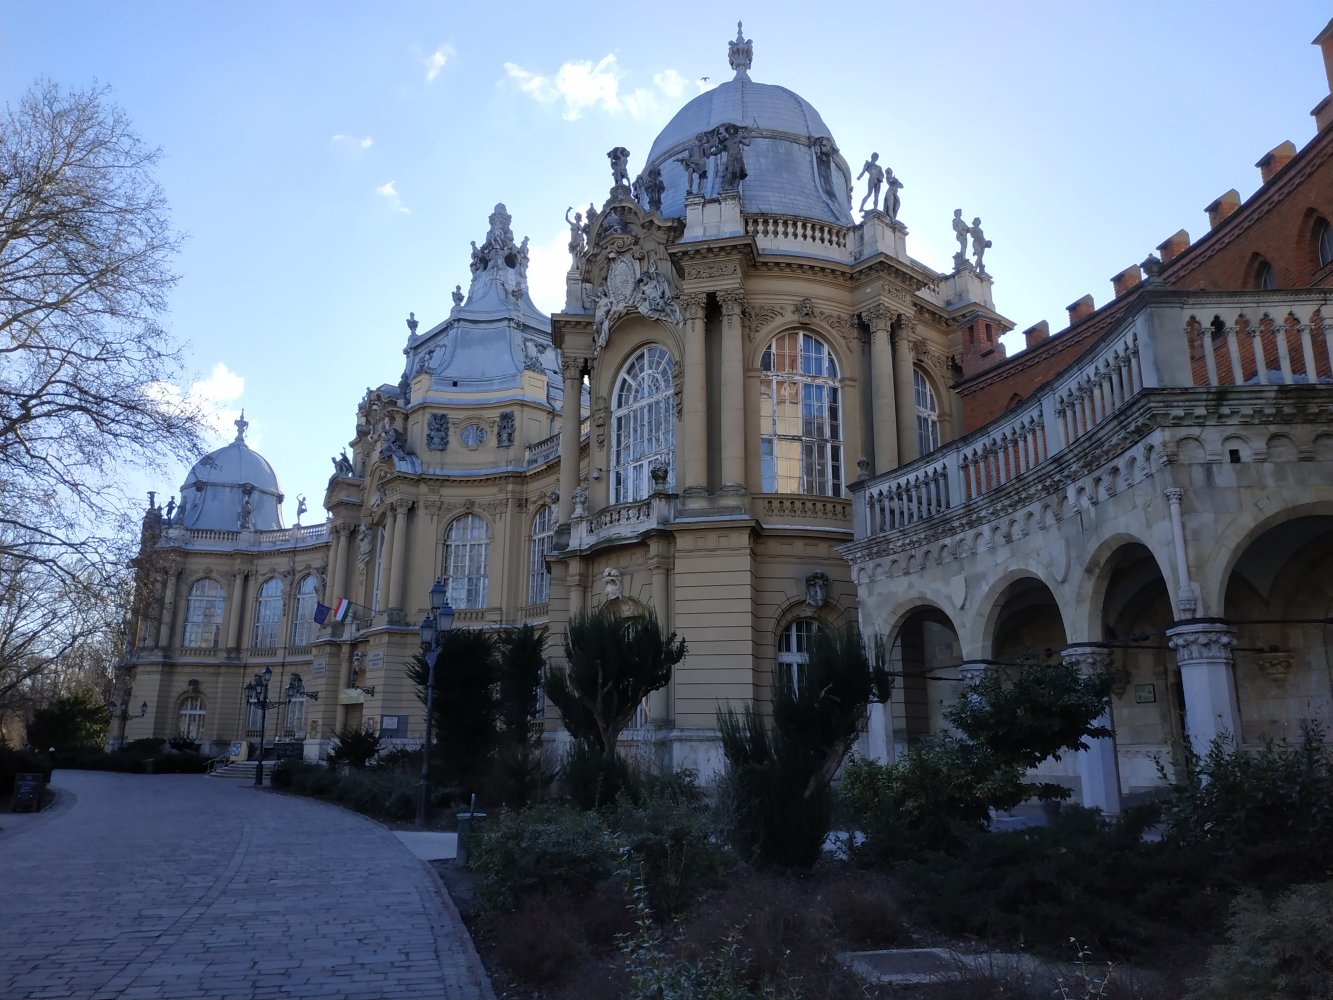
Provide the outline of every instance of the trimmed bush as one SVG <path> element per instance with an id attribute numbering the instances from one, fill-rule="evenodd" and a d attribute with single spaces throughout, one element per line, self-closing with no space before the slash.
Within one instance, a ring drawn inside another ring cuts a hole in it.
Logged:
<path id="1" fill-rule="evenodd" d="M 518 812 L 507 812 L 480 828 L 472 846 L 470 867 L 481 875 L 480 899 L 491 917 L 512 911 L 522 898 L 544 891 L 555 895 L 584 893 L 609 878 L 618 868 L 620 859 L 614 840 L 599 814 L 564 807 L 542 806 Z"/>
<path id="2" fill-rule="evenodd" d="M 53 766 L 45 756 L 23 750 L 17 750 L 7 745 L 0 744 L 0 797 L 7 803 L 13 792 L 17 773 L 42 773 L 49 784 Z"/>

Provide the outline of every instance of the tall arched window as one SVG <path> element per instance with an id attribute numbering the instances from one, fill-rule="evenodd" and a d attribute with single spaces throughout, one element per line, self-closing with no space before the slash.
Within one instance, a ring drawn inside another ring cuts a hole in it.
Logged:
<path id="1" fill-rule="evenodd" d="M 225 608 L 225 591 L 221 583 L 208 579 L 199 579 L 192 584 L 187 597 L 181 645 L 185 647 L 218 647 L 221 640 L 221 632 Z"/>
<path id="2" fill-rule="evenodd" d="M 464 514 L 449 524 L 445 538 L 444 575 L 448 582 L 448 601 L 455 609 L 474 609 L 487 607 L 487 564 L 490 534 L 487 522 L 476 514 Z"/>
<path id="3" fill-rule="evenodd" d="M 1261 290 L 1273 290 L 1277 287 L 1276 274 L 1271 264 L 1267 260 L 1261 259 L 1255 265 L 1255 286 Z"/>
<path id="4" fill-rule="evenodd" d="M 913 379 L 916 417 L 917 421 L 919 454 L 924 455 L 940 446 L 938 403 L 932 388 L 920 369 L 913 369 Z"/>
<path id="5" fill-rule="evenodd" d="M 202 696 L 196 695 L 188 695 L 180 700 L 178 715 L 178 736 L 197 742 L 202 740 L 206 714 Z"/>
<path id="6" fill-rule="evenodd" d="M 1315 227 L 1316 252 L 1319 267 L 1323 268 L 1333 262 L 1333 229 L 1325 219 L 1319 219 Z"/>
<path id="7" fill-rule="evenodd" d="M 813 335 L 801 330 L 782 333 L 764 350 L 761 360 L 761 464 L 762 491 L 837 496 L 842 494 L 841 406 L 838 365 L 825 344 Z"/>
<path id="8" fill-rule="evenodd" d="M 283 597 L 281 579 L 274 577 L 266 581 L 259 589 L 256 604 L 252 646 L 256 648 L 275 648 L 278 644 L 281 622 Z"/>
<path id="9" fill-rule="evenodd" d="M 644 499 L 652 492 L 650 469 L 659 462 L 669 469 L 668 487 L 673 481 L 675 418 L 672 379 L 674 365 L 668 352 L 660 346 L 651 346 L 636 355 L 620 374 L 613 394 L 612 417 L 612 503 L 625 503 Z"/>
<path id="10" fill-rule="evenodd" d="M 777 659 L 778 667 L 791 681 L 795 689 L 799 690 L 804 678 L 804 668 L 809 658 L 809 649 L 811 637 L 818 626 L 817 620 L 813 618 L 797 618 L 789 623 L 782 631 L 779 636 Z"/>
<path id="11" fill-rule="evenodd" d="M 549 599 L 550 587 L 550 576 L 545 557 L 552 550 L 556 519 L 556 511 L 552 505 L 548 504 L 541 508 L 533 518 L 530 545 L 529 586 L 528 603 L 534 605 L 546 603 Z"/>
<path id="12" fill-rule="evenodd" d="M 282 734 L 286 739 L 303 738 L 305 729 L 306 696 L 304 693 L 286 701 L 283 719 Z"/>
<path id="13" fill-rule="evenodd" d="M 317 582 L 314 574 L 307 574 L 300 582 L 297 590 L 291 641 L 293 646 L 307 646 L 313 642 L 316 627 L 313 618 L 317 601 Z"/>

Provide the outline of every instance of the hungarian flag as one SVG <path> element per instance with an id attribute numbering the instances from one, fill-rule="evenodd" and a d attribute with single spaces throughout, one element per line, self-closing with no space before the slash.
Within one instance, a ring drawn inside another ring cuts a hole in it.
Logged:
<path id="1" fill-rule="evenodd" d="M 333 609 L 326 605 L 317 602 L 313 617 L 315 623 L 322 625 L 326 623 Z"/>
<path id="2" fill-rule="evenodd" d="M 344 622 L 351 610 L 352 604 L 348 599 L 342 598 L 337 601 L 332 610 L 332 616 L 335 622 Z"/>

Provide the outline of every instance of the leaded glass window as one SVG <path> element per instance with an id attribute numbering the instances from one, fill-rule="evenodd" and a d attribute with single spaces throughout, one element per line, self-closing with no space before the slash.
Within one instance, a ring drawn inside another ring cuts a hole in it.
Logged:
<path id="1" fill-rule="evenodd" d="M 317 600 L 317 582 L 314 574 L 308 574 L 301 580 L 297 591 L 294 618 L 292 625 L 292 645 L 297 647 L 310 645 L 314 639 L 316 627 L 313 617 Z"/>
<path id="2" fill-rule="evenodd" d="M 650 469 L 661 463 L 668 468 L 668 489 L 673 481 L 675 416 L 672 377 L 674 365 L 668 352 L 660 346 L 651 346 L 634 357 L 621 373 L 613 394 L 612 417 L 612 503 L 623 503 L 641 500 L 650 495 L 652 488 Z"/>
<path id="3" fill-rule="evenodd" d="M 275 648 L 278 644 L 281 623 L 283 598 L 281 579 L 274 577 L 265 582 L 260 588 L 257 595 L 252 647 L 257 648 Z"/>
<path id="4" fill-rule="evenodd" d="M 761 467 L 763 492 L 795 493 L 840 497 L 842 490 L 841 400 L 838 365 L 823 341 L 805 331 L 790 331 L 777 336 L 761 356 Z"/>
<path id="5" fill-rule="evenodd" d="M 221 583 L 208 579 L 199 579 L 191 586 L 187 598 L 181 644 L 185 647 L 207 647 L 216 648 L 220 643 L 225 607 L 225 591 Z"/>
<path id="6" fill-rule="evenodd" d="M 918 434 L 919 454 L 924 455 L 938 448 L 940 443 L 938 402 L 932 388 L 921 370 L 913 369 L 913 381 Z"/>
<path id="7" fill-rule="evenodd" d="M 474 609 L 487 607 L 487 565 L 490 535 L 489 526 L 483 518 L 474 514 L 465 514 L 451 522 L 446 532 L 443 574 L 448 582 L 448 601 L 455 609 Z"/>
<path id="8" fill-rule="evenodd" d="M 535 605 L 546 603 L 549 599 L 550 589 L 550 576 L 545 557 L 552 549 L 556 520 L 556 511 L 552 505 L 548 504 L 541 508 L 533 518 L 530 546 L 530 558 L 528 604 Z"/>

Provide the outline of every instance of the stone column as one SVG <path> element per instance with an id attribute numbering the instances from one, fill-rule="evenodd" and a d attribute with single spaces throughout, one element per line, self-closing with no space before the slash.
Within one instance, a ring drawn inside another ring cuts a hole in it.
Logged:
<path id="1" fill-rule="evenodd" d="M 397 533 L 397 521 L 392 506 L 386 513 L 384 520 L 385 535 L 383 545 L 379 552 L 380 563 L 378 569 L 379 589 L 379 599 L 376 603 L 375 612 L 387 612 L 392 606 L 393 588 L 392 584 Z"/>
<path id="2" fill-rule="evenodd" d="M 1181 618 L 1190 618 L 1198 612 L 1198 604 L 1190 576 L 1183 527 L 1182 510 L 1183 490 L 1178 488 L 1166 489 L 1164 494 L 1168 502 L 1178 577 L 1177 610 Z"/>
<path id="3" fill-rule="evenodd" d="M 241 644 L 242 623 L 244 616 L 243 602 L 245 575 L 244 571 L 237 570 L 232 573 L 232 584 L 229 590 L 229 609 L 226 644 L 228 649 L 239 649 Z"/>
<path id="4" fill-rule="evenodd" d="M 407 571 L 407 525 L 411 501 L 399 500 L 393 504 L 394 532 L 392 574 L 389 581 L 389 608 L 402 609 L 405 605 L 405 583 Z"/>
<path id="5" fill-rule="evenodd" d="M 913 355 L 909 339 L 915 331 L 915 322 L 913 318 L 900 315 L 895 325 L 893 340 L 894 374 L 897 414 L 897 465 L 907 464 L 920 456 L 915 413 L 915 400 L 913 378 Z"/>
<path id="6" fill-rule="evenodd" d="M 180 568 L 170 570 L 168 574 L 164 590 L 157 645 L 163 649 L 169 649 L 172 645 L 175 606 L 181 573 Z"/>
<path id="7" fill-rule="evenodd" d="M 898 466 L 898 442 L 891 334 L 892 315 L 883 305 L 875 305 L 865 312 L 865 318 L 870 325 L 871 383 L 868 390 L 871 394 L 874 449 L 874 474 L 879 475 Z"/>
<path id="8" fill-rule="evenodd" d="M 706 382 L 707 367 L 705 329 L 706 293 L 689 293 L 678 297 L 685 321 L 685 338 L 683 368 L 682 433 L 678 448 L 683 444 L 683 495 L 687 497 L 705 495 L 708 491 L 708 406 Z"/>
<path id="9" fill-rule="evenodd" d="M 1235 686 L 1233 657 L 1231 651 L 1236 644 L 1236 631 L 1223 620 L 1204 618 L 1182 622 L 1166 631 L 1170 647 L 1176 652 L 1184 698 L 1187 731 L 1194 753 L 1204 755 L 1215 738 L 1222 737 L 1233 747 L 1239 744 L 1241 722 Z"/>
<path id="10" fill-rule="evenodd" d="M 1112 736 L 1088 740 L 1089 748 L 1078 753 L 1079 771 L 1082 783 L 1082 806 L 1099 809 L 1106 815 L 1117 815 L 1121 809 L 1121 799 L 1117 753 L 1114 735 L 1111 704 L 1108 698 L 1105 710 L 1092 724 L 1112 730 Z M 1085 645 L 1070 645 L 1061 652 L 1064 663 L 1076 667 L 1084 677 L 1109 670 L 1112 665 L 1112 653 L 1105 648 Z"/>
<path id="11" fill-rule="evenodd" d="M 743 357 L 745 339 L 742 318 L 745 302 L 743 289 L 728 289 L 717 294 L 722 308 L 721 393 L 719 429 L 726 429 L 718 435 L 721 441 L 721 491 L 735 494 L 746 494 L 745 456 L 747 443 Z"/>
<path id="12" fill-rule="evenodd" d="M 653 610 L 663 630 L 669 632 L 670 617 L 669 612 L 668 572 L 667 553 L 658 553 L 655 558 L 650 559 L 652 578 L 652 592 Z M 664 724 L 670 720 L 670 695 L 671 681 L 667 685 L 660 689 L 651 693 L 649 697 L 649 712 L 652 722 Z M 665 542 L 658 540 L 654 545 L 665 547 Z"/>
<path id="13" fill-rule="evenodd" d="M 340 524 L 333 524 L 330 529 L 333 541 L 329 569 L 323 590 L 319 597 L 319 602 L 329 605 L 342 593 L 345 577 L 345 564 L 348 532 L 345 526 Z"/>
<path id="14" fill-rule="evenodd" d="M 579 466 L 579 437 L 583 360 L 575 357 L 562 357 L 561 364 L 564 397 L 562 404 L 561 421 L 558 520 L 561 525 L 570 523 L 573 508 L 573 493 L 578 484 Z"/>

